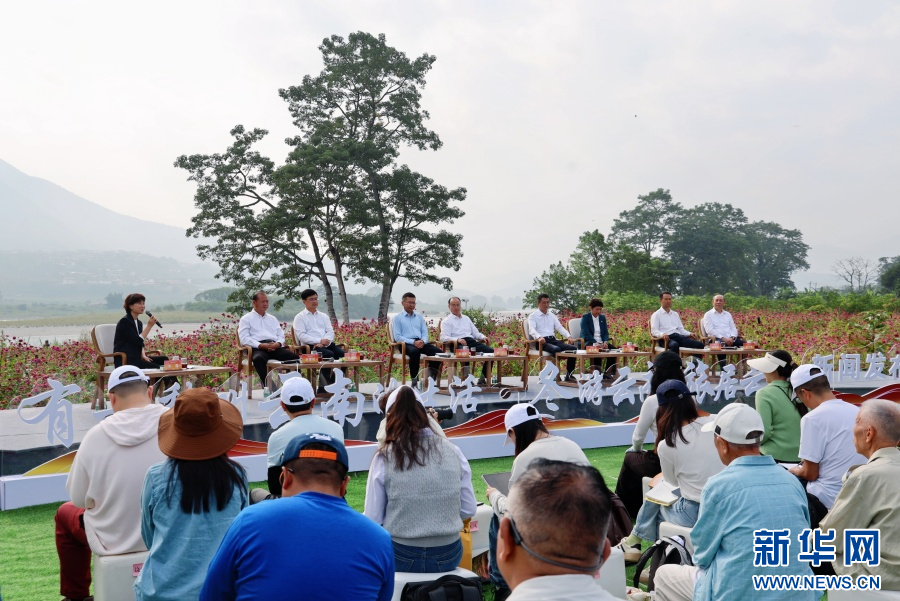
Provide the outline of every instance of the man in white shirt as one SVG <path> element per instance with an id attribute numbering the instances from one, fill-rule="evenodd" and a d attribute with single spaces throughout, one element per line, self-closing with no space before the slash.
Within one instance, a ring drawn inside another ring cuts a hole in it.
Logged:
<path id="1" fill-rule="evenodd" d="M 705 313 L 703 319 L 703 329 L 706 335 L 713 337 L 724 346 L 740 347 L 745 343 L 738 335 L 737 328 L 730 312 L 724 310 L 725 300 L 723 295 L 718 294 L 713 297 L 713 308 Z M 718 355 L 717 357 L 720 365 L 723 365 L 725 361 L 725 355 Z"/>
<path id="2" fill-rule="evenodd" d="M 651 334 L 655 337 L 661 337 L 668 334 L 668 350 L 678 353 L 680 347 L 701 349 L 704 345 L 696 339 L 695 335 L 684 328 L 679 315 L 676 311 L 671 310 L 672 302 L 672 296 L 670 292 L 662 292 L 659 296 L 661 307 L 652 314 L 650 321 Z"/>
<path id="3" fill-rule="evenodd" d="M 852 467 L 866 463 L 867 459 L 856 451 L 853 430 L 858 411 L 856 406 L 836 398 L 825 374 L 819 367 L 805 363 L 792 372 L 790 380 L 794 393 L 810 411 L 801 418 L 801 427 L 799 456 L 802 461 L 800 465 L 790 469 L 804 483 L 809 503 L 811 528 L 818 528 L 819 522 L 833 505 L 841 488 L 843 475 Z"/>
<path id="4" fill-rule="evenodd" d="M 252 362 L 259 376 L 261 384 L 265 386 L 267 371 L 266 367 L 269 360 L 287 361 L 300 359 L 297 355 L 285 348 L 285 338 L 283 330 L 278 320 L 275 316 L 267 314 L 269 302 L 266 292 L 258 291 L 252 295 L 253 310 L 241 317 L 238 328 L 239 338 L 241 345 L 252 347 Z"/>
<path id="5" fill-rule="evenodd" d="M 543 341 L 543 351 L 555 356 L 558 352 L 575 352 L 577 348 L 568 330 L 563 327 L 556 316 L 549 312 L 550 298 L 548 294 L 540 293 L 537 300 L 538 309 L 530 314 L 527 321 L 528 334 L 530 339 Z M 562 380 L 567 380 L 575 368 L 576 358 L 567 359 L 566 373 Z M 565 342 L 555 336 L 556 331 L 564 337 Z"/>
<path id="6" fill-rule="evenodd" d="M 334 343 L 335 336 L 333 327 L 329 316 L 317 310 L 319 303 L 317 293 L 314 289 L 305 289 L 300 295 L 305 309 L 296 315 L 293 322 L 293 328 L 295 343 L 309 345 L 312 352 L 319 353 L 324 360 L 341 359 L 346 352 Z M 321 369 L 322 380 L 329 382 L 334 381 L 331 368 Z M 321 386 L 319 392 L 325 392 Z"/>
<path id="7" fill-rule="evenodd" d="M 500 571 L 512 590 L 509 601 L 608 601 L 616 598 L 600 586 L 594 577 L 611 551 L 606 535 L 610 520 L 612 504 L 611 495 L 598 470 L 594 467 L 540 458 L 533 462 L 511 487 L 506 514 L 501 520 L 498 534 L 497 559 Z"/>
<path id="8" fill-rule="evenodd" d="M 471 319 L 461 313 L 461 301 L 459 297 L 451 297 L 448 302 L 450 314 L 441 321 L 440 332 L 440 342 L 447 342 L 456 341 L 457 348 L 465 346 L 469 348 L 471 352 L 488 353 L 493 353 L 493 349 L 486 344 L 487 339 L 475 326 Z M 485 385 L 490 375 L 490 362 L 483 362 L 482 367 L 482 374 L 478 382 L 478 386 Z"/>

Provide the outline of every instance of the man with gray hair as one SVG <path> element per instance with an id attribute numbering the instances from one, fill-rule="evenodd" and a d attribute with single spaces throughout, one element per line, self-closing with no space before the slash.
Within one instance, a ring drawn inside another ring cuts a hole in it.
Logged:
<path id="1" fill-rule="evenodd" d="M 597 468 L 565 462 L 538 458 L 513 484 L 508 498 L 506 516 L 502 518 L 498 535 L 497 560 L 500 571 L 512 590 L 509 601 L 567 600 L 576 601 L 604 601 L 616 598 L 600 587 L 594 577 L 611 551 L 606 535 L 611 513 L 611 494 Z"/>
<path id="2" fill-rule="evenodd" d="M 663 601 L 766 599 L 816 599 L 816 591 L 774 591 L 754 590 L 752 576 L 759 575 L 813 576 L 808 563 L 799 561 L 795 553 L 788 553 L 781 565 L 756 566 L 754 541 L 757 531 L 784 531 L 795 536 L 808 527 L 809 517 L 806 496 L 800 483 L 771 457 L 760 454 L 759 446 L 764 430 L 762 418 L 755 410 L 744 404 L 732 403 L 724 408 L 713 421 L 703 425 L 702 430 L 714 432 L 714 445 L 721 461 L 727 468 L 710 478 L 702 492 L 699 518 L 691 533 L 695 566 L 661 565 L 655 574 L 656 600 Z"/>
<path id="3" fill-rule="evenodd" d="M 856 450 L 867 458 L 867 462 L 849 473 L 831 510 L 820 525 L 822 530 L 834 529 L 836 533 L 834 541 L 836 559 L 832 564 L 836 574 L 853 576 L 854 582 L 859 575 L 881 575 L 881 590 L 900 590 L 900 505 L 897 501 L 900 497 L 900 452 L 897 447 L 900 442 L 900 405 L 887 399 L 872 399 L 863 403 L 857 415 L 853 431 Z M 873 566 L 863 562 L 848 566 L 844 565 L 845 558 L 844 533 L 848 529 L 878 529 L 880 533 L 880 564 Z"/>

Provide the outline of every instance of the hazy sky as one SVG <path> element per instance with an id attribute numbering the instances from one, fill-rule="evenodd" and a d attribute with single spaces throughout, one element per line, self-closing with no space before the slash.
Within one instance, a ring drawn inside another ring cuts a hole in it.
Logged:
<path id="1" fill-rule="evenodd" d="M 813 273 L 828 273 L 836 258 L 900 255 L 897 210 L 900 169 L 900 4 L 880 1 L 630 2 L 417 1 L 315 2 L 191 2 L 16 2 L 3 5 L 4 32 L 0 47 L 0 157 L 29 174 L 45 178 L 114 211 L 183 227 L 191 222 L 194 188 L 172 164 L 178 154 L 222 152 L 236 123 L 272 132 L 262 150 L 280 164 L 288 151 L 282 140 L 295 132 L 277 91 L 321 70 L 320 40 L 360 30 L 386 34 L 388 43 L 410 55 L 436 54 L 422 102 L 445 146 L 438 152 L 405 152 L 403 160 L 443 185 L 467 187 L 469 194 L 457 230 L 463 234 L 463 269 L 453 276 L 458 287 L 506 296 L 520 294 L 549 263 L 567 258 L 581 232 L 597 228 L 607 234 L 615 215 L 634 206 L 635 196 L 663 186 L 686 206 L 719 200 L 742 208 L 751 220 L 771 220 L 803 232 Z"/>

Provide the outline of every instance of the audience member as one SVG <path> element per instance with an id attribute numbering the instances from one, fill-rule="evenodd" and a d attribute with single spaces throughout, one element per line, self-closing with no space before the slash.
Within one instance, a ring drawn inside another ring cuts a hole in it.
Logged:
<path id="1" fill-rule="evenodd" d="M 530 314 L 527 320 L 528 335 L 530 339 L 543 341 L 542 350 L 554 356 L 561 352 L 573 352 L 578 349 L 574 345 L 574 340 L 567 329 L 563 327 L 555 314 L 549 312 L 550 298 L 548 294 L 540 293 L 537 299 L 538 309 Z M 576 358 L 569 358 L 567 361 L 566 372 L 562 380 L 568 380 L 575 368 Z M 559 340 L 555 335 L 558 331 L 564 338 Z"/>
<path id="2" fill-rule="evenodd" d="M 650 316 L 650 327 L 652 336 L 657 338 L 668 335 L 668 350 L 678 353 L 680 347 L 701 349 L 705 345 L 697 340 L 695 335 L 685 329 L 677 312 L 671 309 L 672 301 L 672 295 L 668 292 L 664 292 L 659 295 L 661 307 Z"/>
<path id="3" fill-rule="evenodd" d="M 836 398 L 826 376 L 819 367 L 811 364 L 803 364 L 793 371 L 790 378 L 794 393 L 810 411 L 801 418 L 801 427 L 799 455 L 802 461 L 799 466 L 793 467 L 790 471 L 802 479 L 807 493 L 812 528 L 816 528 L 822 518 L 832 506 L 841 487 L 842 477 L 851 467 L 865 463 L 867 459 L 855 451 L 853 439 L 853 427 L 858 411 L 856 406 Z"/>
<path id="4" fill-rule="evenodd" d="M 459 346 L 468 347 L 472 353 L 493 353 L 493 348 L 487 345 L 487 338 L 476 327 L 470 318 L 461 312 L 461 302 L 459 297 L 451 297 L 448 302 L 450 314 L 441 321 L 440 328 L 440 342 L 455 342 Z M 490 362 L 482 362 L 482 375 L 478 382 L 478 386 L 484 386 L 490 379 Z"/>
<path id="5" fill-rule="evenodd" d="M 610 493 L 599 471 L 594 467 L 541 458 L 532 462 L 511 488 L 507 506 L 507 514 L 501 519 L 497 547 L 497 560 L 503 577 L 513 590 L 508 601 L 603 601 L 616 599 L 596 582 L 595 576 L 611 551 L 606 535 L 611 513 Z"/>
<path id="6" fill-rule="evenodd" d="M 602 299 L 594 298 L 589 302 L 589 312 L 582 315 L 580 326 L 581 337 L 584 341 L 585 346 L 597 345 L 603 351 L 619 348 L 611 344 L 606 317 L 604 313 L 604 305 Z M 611 379 L 615 378 L 616 358 L 609 357 L 605 359 L 605 365 L 601 366 L 598 358 L 594 364 L 594 369 L 603 369 L 603 379 Z"/>
<path id="7" fill-rule="evenodd" d="M 615 494 L 619 496 L 632 518 L 635 518 L 643 502 L 643 477 L 653 478 L 662 471 L 656 449 L 644 450 L 644 444 L 648 431 L 652 433 L 655 441 L 657 436 L 656 414 L 658 410 L 657 391 L 660 385 L 669 380 L 677 380 L 685 382 L 682 359 L 675 352 L 665 351 L 655 356 L 651 368 L 650 395 L 644 399 L 632 438 L 632 445 L 626 452 L 617 482 Z"/>
<path id="8" fill-rule="evenodd" d="M 303 599 L 307 601 L 386 601 L 392 598 L 394 579 L 394 562 L 390 538 L 387 532 L 350 507 L 344 499 L 349 481 L 347 452 L 343 442 L 326 434 L 312 433 L 298 436 L 288 443 L 284 453 L 282 468 L 284 498 L 257 504 L 241 512 L 231 525 L 210 565 L 200 597 L 201 601 L 253 601 L 265 599 Z"/>
<path id="9" fill-rule="evenodd" d="M 429 342 L 428 328 L 423 317 L 415 312 L 416 298 L 412 292 L 406 292 L 402 297 L 401 304 L 404 309 L 393 318 L 393 332 L 394 342 L 405 342 L 405 351 L 409 361 L 411 384 L 414 389 L 418 384 L 418 378 L 421 355 L 433 356 L 441 352 L 439 348 Z M 428 376 L 436 380 L 438 376 L 438 370 L 430 366 Z"/>
<path id="10" fill-rule="evenodd" d="M 157 443 L 158 422 L 166 407 L 151 403 L 149 379 L 140 368 L 124 364 L 109 375 L 108 394 L 113 414 L 91 428 L 84 436 L 68 475 L 66 487 L 71 500 L 60 506 L 55 516 L 55 535 L 60 564 L 60 591 L 67 601 L 89 599 L 91 579 L 91 552 L 103 556 L 145 551 L 146 547 L 141 538 L 140 494 L 145 474 L 149 467 L 165 458 Z"/>
<path id="11" fill-rule="evenodd" d="M 789 380 L 792 372 L 797 366 L 792 360 L 791 355 L 783 350 L 777 350 L 758 358 L 748 360 L 747 365 L 765 374 L 767 385 L 755 393 L 755 406 L 763 421 L 764 431 L 760 446 L 761 452 L 772 457 L 779 463 L 799 463 L 800 431 L 801 417 L 807 413 L 806 407 L 798 401 L 794 401 L 793 392 Z"/>
<path id="12" fill-rule="evenodd" d="M 542 416 L 533 405 L 526 403 L 514 404 L 506 413 L 504 421 L 507 434 L 507 443 L 511 441 L 515 444 L 515 456 L 509 481 L 512 486 L 536 459 L 543 458 L 580 464 L 589 466 L 590 462 L 578 444 L 566 438 L 549 434 L 542 421 Z M 503 579 L 496 562 L 496 549 L 499 520 L 505 513 L 508 499 L 498 489 L 488 486 L 486 495 L 492 507 L 493 513 L 489 531 L 489 552 L 490 576 L 495 592 L 495 601 L 500 601 L 510 595 L 510 589 Z"/>
<path id="13" fill-rule="evenodd" d="M 897 447 L 900 442 L 900 407 L 896 402 L 885 399 L 874 399 L 863 402 L 857 414 L 853 431 L 856 451 L 868 459 L 867 463 L 849 473 L 831 509 L 819 526 L 823 530 L 835 529 L 836 560 L 832 565 L 838 575 L 851 575 L 855 581 L 859 575 L 881 576 L 881 590 L 900 590 L 900 495 L 900 452 Z M 844 532 L 848 529 L 874 529 L 880 532 L 880 562 L 874 566 L 864 562 L 845 565 L 846 555 Z"/>
<path id="14" fill-rule="evenodd" d="M 312 414 L 315 403 L 315 393 L 311 384 L 306 378 L 296 376 L 286 380 L 280 391 L 280 405 L 290 420 L 281 425 L 270 435 L 267 446 L 267 466 L 268 494 L 264 489 L 258 488 L 251 491 L 251 501 L 255 503 L 268 498 L 281 496 L 281 485 L 280 478 L 283 452 L 288 443 L 299 435 L 309 433 L 321 433 L 328 434 L 338 440 L 344 441 L 343 429 L 336 421 Z"/>
<path id="15" fill-rule="evenodd" d="M 262 291 L 257 291 L 252 295 L 253 310 L 242 316 L 239 322 L 238 332 L 241 345 L 252 347 L 252 362 L 260 379 L 261 385 L 265 387 L 267 372 L 267 364 L 269 360 L 287 361 L 299 359 L 298 355 L 285 348 L 285 336 L 280 323 L 276 317 L 267 313 L 269 302 L 267 295 Z"/>
<path id="16" fill-rule="evenodd" d="M 145 327 L 138 317 L 145 312 L 145 296 L 138 293 L 131 293 L 124 299 L 124 307 L 126 314 L 117 323 L 114 337 L 113 352 L 118 353 L 125 353 L 126 357 L 124 364 L 146 369 L 159 369 L 169 357 L 162 355 L 147 355 L 144 347 L 153 327 L 157 322 L 157 317 L 150 317 Z M 123 362 L 119 356 L 114 358 L 116 368 L 122 366 Z"/>
<path id="17" fill-rule="evenodd" d="M 141 535 L 150 552 L 134 585 L 136 600 L 161 601 L 198 598 L 209 563 L 232 521 L 248 504 L 247 481 L 244 469 L 225 455 L 242 436 L 243 424 L 239 409 L 207 388 L 194 388 L 184 392 L 176 399 L 173 409 L 160 417 L 158 445 L 168 459 L 149 468 L 141 497 Z"/>
<path id="18" fill-rule="evenodd" d="M 366 489 L 364 514 L 390 532 L 393 544 L 396 570 L 406 572 L 445 572 L 454 570 L 461 561 L 463 550 L 460 534 L 464 520 L 475 515 L 476 506 L 469 464 L 459 448 L 432 431 L 424 408 L 410 387 L 401 387 L 387 417 L 385 446 L 374 455 L 370 468 Z"/>
<path id="19" fill-rule="evenodd" d="M 786 564 L 775 566 L 754 566 L 755 532 L 759 530 L 788 530 L 790 536 L 795 537 L 808 527 L 809 517 L 805 494 L 797 479 L 776 463 L 772 457 L 761 455 L 759 444 L 764 430 L 760 415 L 747 405 L 734 403 L 725 407 L 712 422 L 703 425 L 703 432 L 715 432 L 714 445 L 721 462 L 727 466 L 722 472 L 709 478 L 701 496 L 700 515 L 690 535 L 694 550 L 694 566 L 663 565 L 658 568 L 654 581 L 657 601 L 694 601 L 781 599 L 815 599 L 819 593 L 812 590 L 766 591 L 753 589 L 752 579 L 753 575 L 812 576 L 809 564 L 798 560 L 796 551 L 786 553 Z"/>
<path id="20" fill-rule="evenodd" d="M 708 479 L 722 470 L 724 466 L 718 457 L 713 454 L 713 435 L 701 428 L 712 419 L 700 416 L 691 392 L 681 380 L 668 380 L 657 389 L 657 400 L 659 407 L 657 414 L 657 435 L 656 446 L 664 481 L 680 490 L 680 498 L 669 507 L 646 501 L 642 505 L 638 513 L 632 534 L 620 542 L 626 561 L 637 561 L 641 556 L 641 540 L 655 541 L 658 537 L 658 526 L 663 520 L 687 527 L 693 527 L 699 513 L 701 493 Z"/>
<path id="21" fill-rule="evenodd" d="M 387 415 L 394 405 L 401 388 L 407 388 L 412 391 L 417 401 L 424 407 L 423 401 L 418 391 L 410 387 L 405 386 L 401 386 L 388 393 L 382 394 L 378 400 L 379 407 L 385 417 L 380 421 L 378 429 L 376 433 L 376 440 L 379 449 L 384 448 L 387 434 L 386 428 L 387 420 Z M 446 435 L 437 419 L 436 411 L 432 408 L 426 408 L 426 412 L 428 416 L 429 426 L 434 433 L 446 439 Z"/>
<path id="22" fill-rule="evenodd" d="M 343 358 L 345 351 L 334 343 L 335 335 L 330 317 L 326 314 L 318 311 L 319 302 L 317 292 L 311 289 L 305 289 L 300 295 L 305 309 L 296 315 L 293 321 L 293 331 L 296 345 L 304 344 L 309 346 L 311 351 L 320 354 L 323 360 L 331 360 Z M 320 381 L 327 383 L 334 382 L 331 368 L 322 368 L 320 372 Z M 319 392 L 326 392 L 321 384 Z"/>

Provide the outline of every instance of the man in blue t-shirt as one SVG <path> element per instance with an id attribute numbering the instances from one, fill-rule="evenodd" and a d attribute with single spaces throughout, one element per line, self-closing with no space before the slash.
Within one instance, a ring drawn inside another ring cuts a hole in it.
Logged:
<path id="1" fill-rule="evenodd" d="M 327 434 L 312 433 L 300 435 L 289 442 L 285 450 L 282 468 L 284 497 L 255 505 L 241 512 L 230 527 L 210 565 L 200 597 L 200 601 L 216 601 L 301 598 L 310 601 L 388 601 L 393 595 L 395 565 L 392 541 L 387 531 L 350 507 L 343 498 L 349 482 L 347 452 L 342 442 Z"/>

